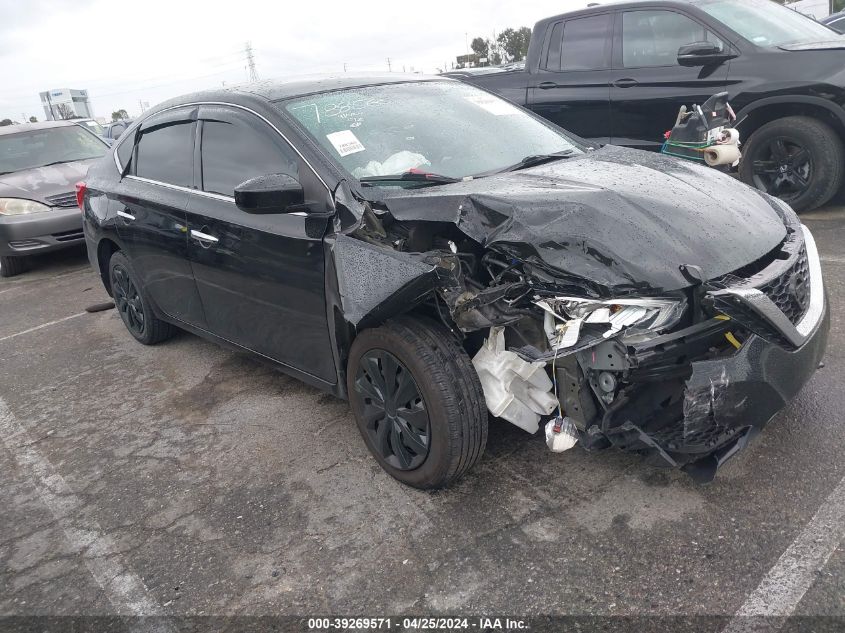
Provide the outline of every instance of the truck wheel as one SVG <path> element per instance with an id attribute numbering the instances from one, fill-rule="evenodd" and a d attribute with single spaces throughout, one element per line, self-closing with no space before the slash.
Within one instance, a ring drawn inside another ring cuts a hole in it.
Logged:
<path id="1" fill-rule="evenodd" d="M 827 124 L 809 117 L 794 116 L 776 120 L 763 126 L 752 135 L 744 148 L 739 173 L 743 182 L 780 198 L 792 206 L 798 212 L 814 209 L 828 202 L 842 186 L 845 175 L 845 152 L 838 134 Z"/>
<path id="2" fill-rule="evenodd" d="M 363 331 L 355 340 L 350 351 L 347 376 L 347 387 L 353 414 L 367 446 L 380 465 L 392 476 L 403 483 L 421 489 L 444 488 L 459 478 L 478 461 L 485 448 L 488 429 L 488 416 L 480 381 L 469 357 L 444 327 L 427 319 L 400 317 L 374 329 Z"/>
<path id="3" fill-rule="evenodd" d="M 136 274 L 128 258 L 122 252 L 115 252 L 109 262 L 109 277 L 112 294 L 116 307 L 125 326 L 136 340 L 145 345 L 153 345 L 172 337 L 176 330 L 174 326 L 157 318 L 153 311 Z"/>
<path id="4" fill-rule="evenodd" d="M 28 269 L 27 261 L 22 257 L 0 256 L 0 277 L 12 277 L 20 274 L 24 272 Z"/>

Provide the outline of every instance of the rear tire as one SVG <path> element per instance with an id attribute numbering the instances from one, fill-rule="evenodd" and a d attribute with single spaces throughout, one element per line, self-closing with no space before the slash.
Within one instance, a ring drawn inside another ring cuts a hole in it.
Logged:
<path id="1" fill-rule="evenodd" d="M 428 319 L 399 317 L 380 327 L 360 333 L 351 347 L 347 375 L 347 386 L 351 407 L 360 431 L 370 452 L 388 473 L 402 483 L 421 489 L 443 488 L 455 482 L 479 460 L 487 443 L 488 416 L 480 381 L 468 355 L 444 327 Z"/>
<path id="2" fill-rule="evenodd" d="M 776 120 L 763 126 L 752 135 L 744 147 L 739 172 L 743 182 L 780 198 L 789 204 L 798 212 L 811 210 L 828 203 L 842 186 L 845 179 L 845 150 L 837 132 L 825 123 L 806 116 L 793 116 Z"/>
<path id="3" fill-rule="evenodd" d="M 127 329 L 134 338 L 144 345 L 154 345 L 172 337 L 177 330 L 174 326 L 157 318 L 154 313 L 150 303 L 128 258 L 122 253 L 118 251 L 113 254 L 109 262 L 109 281 L 116 307 Z"/>
<path id="4" fill-rule="evenodd" d="M 29 268 L 28 263 L 25 258 L 21 257 L 4 256 L 0 256 L 0 277 L 6 278 L 15 276 L 25 272 Z"/>

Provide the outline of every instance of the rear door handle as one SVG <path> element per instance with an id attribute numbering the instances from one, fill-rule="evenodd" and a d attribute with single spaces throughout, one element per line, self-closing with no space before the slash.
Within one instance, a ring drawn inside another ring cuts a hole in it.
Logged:
<path id="1" fill-rule="evenodd" d="M 217 243 L 219 241 L 217 237 L 195 230 L 190 230 L 191 237 L 202 243 L 206 243 L 209 245 Z"/>
<path id="2" fill-rule="evenodd" d="M 538 88 L 544 90 L 552 89 L 558 87 L 556 83 L 554 82 L 550 82 L 546 81 L 548 82 L 543 82 L 538 85 Z"/>
<path id="3" fill-rule="evenodd" d="M 118 210 L 117 215 L 125 220 L 129 221 L 133 221 L 136 219 L 135 216 L 125 211 Z"/>
<path id="4" fill-rule="evenodd" d="M 625 78 L 617 80 L 613 84 L 614 86 L 620 88 L 628 88 L 636 86 L 640 83 L 636 80 L 631 78 Z"/>

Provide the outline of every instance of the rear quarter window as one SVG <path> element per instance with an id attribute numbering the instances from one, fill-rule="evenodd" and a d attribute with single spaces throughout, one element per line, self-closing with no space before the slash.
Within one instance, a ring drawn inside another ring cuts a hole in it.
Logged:
<path id="1" fill-rule="evenodd" d="M 135 137 L 136 135 L 135 132 L 123 139 L 116 151 L 121 166 L 125 169 L 131 161 L 132 154 L 134 147 Z"/>

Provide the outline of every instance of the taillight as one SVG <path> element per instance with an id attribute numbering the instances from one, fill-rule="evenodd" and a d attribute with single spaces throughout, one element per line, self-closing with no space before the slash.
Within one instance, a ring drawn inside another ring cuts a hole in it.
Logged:
<path id="1" fill-rule="evenodd" d="M 75 184 L 76 194 L 76 198 L 77 204 L 80 210 L 84 212 L 84 197 L 87 189 L 86 182 L 79 182 Z"/>

